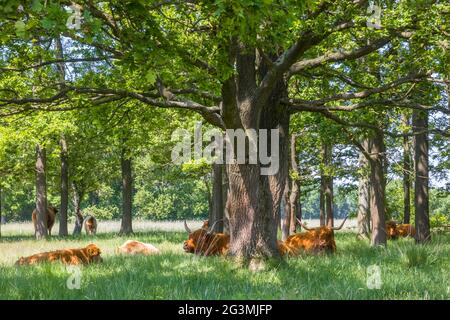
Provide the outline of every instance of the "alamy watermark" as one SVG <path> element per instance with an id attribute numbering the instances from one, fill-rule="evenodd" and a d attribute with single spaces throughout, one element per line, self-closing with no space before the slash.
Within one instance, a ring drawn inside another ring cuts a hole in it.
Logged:
<path id="1" fill-rule="evenodd" d="M 179 141 L 173 149 L 171 154 L 173 163 L 178 164 L 186 163 L 195 160 L 205 159 L 207 163 L 214 164 L 261 164 L 261 175 L 273 175 L 278 172 L 280 159 L 279 152 L 279 142 L 280 138 L 279 129 L 259 129 L 258 131 L 254 129 L 228 129 L 223 133 L 217 129 L 213 129 L 202 132 L 202 123 L 198 122 L 194 129 L 194 136 L 192 140 L 191 132 L 185 129 L 177 129 L 172 134 L 172 141 Z M 202 146 L 204 141 L 210 143 L 205 147 Z"/>
<path id="2" fill-rule="evenodd" d="M 381 21 L 381 7 L 375 4 L 373 1 L 369 1 L 369 5 L 367 9 L 367 14 L 371 14 L 368 18 L 366 23 L 367 27 L 371 28 L 380 29 L 382 28 Z"/>
<path id="3" fill-rule="evenodd" d="M 381 273 L 381 268 L 377 265 L 371 265 L 367 267 L 367 272 L 366 270 L 367 275 L 366 284 L 368 289 L 381 289 L 382 284 Z"/>
<path id="4" fill-rule="evenodd" d="M 74 3 L 71 3 L 73 4 L 69 6 L 71 14 L 68 18 L 66 23 L 66 27 L 71 30 L 75 29 L 76 30 L 80 30 L 81 28 L 82 14 L 81 15 L 82 6 L 78 4 Z"/>
<path id="5" fill-rule="evenodd" d="M 69 290 L 73 290 L 75 289 L 79 290 L 81 288 L 81 284 L 82 272 L 80 267 L 78 266 L 73 265 L 69 265 L 66 267 L 66 271 L 71 275 L 67 278 L 66 285 Z"/>

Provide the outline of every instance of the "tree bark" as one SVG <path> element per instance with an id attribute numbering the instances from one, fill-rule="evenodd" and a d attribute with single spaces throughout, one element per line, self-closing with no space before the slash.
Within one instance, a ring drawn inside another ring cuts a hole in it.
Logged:
<path id="1" fill-rule="evenodd" d="M 387 242 L 385 227 L 385 181 L 383 164 L 384 144 L 383 134 L 377 131 L 372 139 L 372 149 L 370 155 L 370 164 L 371 172 L 370 176 L 371 194 L 370 210 L 371 214 L 372 229 L 371 246 L 377 246 L 381 245 L 385 246 Z"/>
<path id="2" fill-rule="evenodd" d="M 290 159 L 291 169 L 294 176 L 291 180 L 291 191 L 289 199 L 290 205 L 290 227 L 289 234 L 291 235 L 296 233 L 297 229 L 297 218 L 301 220 L 302 219 L 301 208 L 301 203 L 299 202 L 300 194 L 300 173 L 297 162 L 296 141 L 296 134 L 292 134 L 290 144 Z"/>
<path id="3" fill-rule="evenodd" d="M 84 195 L 84 193 L 78 186 L 75 182 L 72 182 L 73 196 L 72 200 L 74 208 L 75 216 L 75 223 L 73 233 L 73 235 L 77 235 L 81 234 L 82 229 L 83 217 L 81 211 L 81 203 L 83 199 Z"/>
<path id="4" fill-rule="evenodd" d="M 213 231 L 222 233 L 224 229 L 224 212 L 223 201 L 222 178 L 222 172 L 223 164 L 212 164 L 212 181 L 213 179 L 212 186 L 212 206 L 209 219 L 210 226 L 214 226 Z"/>
<path id="5" fill-rule="evenodd" d="M 228 195 L 228 177 L 224 166 L 222 164 L 222 204 L 224 217 L 223 232 L 229 234 L 230 232 L 229 219 L 229 215 L 226 206 Z"/>
<path id="6" fill-rule="evenodd" d="M 411 155 L 409 137 L 405 136 L 403 139 L 403 183 L 404 205 L 404 214 L 403 223 L 408 224 L 410 223 L 411 209 L 411 173 L 412 169 L 411 160 Z M 409 116 L 403 115 L 403 122 L 406 126 L 409 124 L 408 117 Z"/>
<path id="7" fill-rule="evenodd" d="M 60 207 L 59 232 L 59 236 L 68 236 L 68 227 L 67 223 L 68 219 L 68 213 L 69 191 L 69 183 L 68 166 L 68 162 L 67 143 L 63 135 L 60 142 L 61 148 L 60 160 L 61 158 L 61 184 Z"/>
<path id="8" fill-rule="evenodd" d="M 417 133 L 415 136 L 414 150 L 415 168 L 415 198 L 414 196 L 415 213 L 416 243 L 424 243 L 431 240 L 429 216 L 429 149 L 428 136 L 426 132 L 422 132 L 428 129 L 428 114 L 425 112 L 414 110 L 413 113 L 413 130 Z"/>
<path id="9" fill-rule="evenodd" d="M 333 202 L 333 178 L 330 172 L 330 168 L 332 164 L 332 145 L 328 143 L 324 146 L 325 150 L 324 158 L 326 167 L 325 182 L 325 189 L 324 191 L 325 199 L 326 226 L 330 227 L 334 227 Z"/>
<path id="10" fill-rule="evenodd" d="M 360 238 L 365 238 L 369 239 L 370 229 L 370 192 L 370 188 L 367 171 L 369 166 L 368 161 L 362 152 L 360 153 L 359 160 L 359 166 L 363 171 L 359 177 L 358 194 L 358 212 L 357 216 L 358 236 Z M 371 150 L 369 142 L 366 138 L 362 143 L 363 146 L 370 154 Z"/>
<path id="11" fill-rule="evenodd" d="M 289 114 L 280 103 L 281 99 L 286 96 L 287 91 L 284 79 L 279 80 L 264 102 L 254 98 L 256 87 L 255 50 L 251 48 L 243 48 L 238 46 L 235 60 L 229 62 L 236 63 L 237 75 L 227 80 L 222 88 L 223 110 L 223 117 L 226 127 L 230 129 L 255 129 L 259 141 L 260 137 L 259 129 L 279 129 L 279 170 L 271 175 L 261 175 L 261 171 L 264 167 L 259 156 L 256 164 L 245 163 L 245 164 L 230 163 L 226 165 L 229 184 L 229 189 L 226 206 L 230 219 L 230 247 L 229 254 L 241 261 L 248 263 L 251 269 L 257 270 L 264 267 L 264 261 L 269 257 L 280 258 L 277 243 L 277 227 L 279 219 L 280 202 L 284 191 L 288 170 L 287 164 L 289 124 Z M 264 59 L 261 59 L 258 70 L 262 76 L 267 72 L 269 66 L 263 63 Z M 271 151 L 271 142 L 269 137 L 267 149 Z"/>
<path id="12" fill-rule="evenodd" d="M 132 161 L 130 157 L 126 155 L 126 151 L 124 148 L 122 151 L 121 160 L 122 182 L 122 195 L 123 199 L 122 204 L 122 218 L 121 225 L 120 234 L 129 234 L 133 233 L 132 224 L 132 169 Z"/>
<path id="13" fill-rule="evenodd" d="M 290 228 L 291 218 L 290 213 L 291 215 L 291 210 L 289 198 L 290 191 L 289 184 L 289 180 L 287 177 L 287 179 L 283 196 L 282 204 L 281 209 L 281 227 L 282 241 L 286 240 L 290 234 Z"/>
<path id="14" fill-rule="evenodd" d="M 326 222 L 326 198 L 325 200 L 326 184 L 327 184 L 325 174 L 324 172 L 325 158 L 326 149 L 325 151 L 325 146 L 322 142 L 321 149 L 321 160 L 322 164 L 320 180 L 320 185 L 319 206 L 320 211 L 319 215 L 320 225 L 321 227 L 325 226 Z"/>
<path id="15" fill-rule="evenodd" d="M 46 174 L 46 152 L 45 148 L 38 144 L 36 146 L 36 163 L 35 167 L 36 171 L 36 209 L 37 213 L 36 220 L 35 236 L 37 240 L 44 239 L 48 235 L 47 224 L 47 197 Z"/>

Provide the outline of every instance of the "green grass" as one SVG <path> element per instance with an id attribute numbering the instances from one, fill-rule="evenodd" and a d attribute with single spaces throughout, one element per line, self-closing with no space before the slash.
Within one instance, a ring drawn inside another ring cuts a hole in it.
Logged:
<path id="1" fill-rule="evenodd" d="M 180 247 L 186 235 L 182 232 L 153 231 L 137 234 L 131 238 L 157 245 L 163 252 L 160 256 L 138 257 L 123 257 L 114 255 L 114 248 L 128 239 L 112 233 L 105 233 L 92 238 L 87 237 L 62 239 L 56 237 L 46 241 L 38 242 L 26 235 L 15 236 L 11 235 L 0 239 L 0 299 L 450 299 L 450 235 L 435 235 L 432 244 L 425 246 L 416 246 L 413 241 L 404 239 L 389 243 L 388 248 L 370 248 L 366 241 L 356 240 L 354 233 L 336 233 L 338 251 L 335 255 L 305 256 L 288 259 L 286 263 L 266 271 L 254 272 L 239 267 L 230 260 L 219 257 L 203 258 L 184 253 Z M 68 290 L 66 282 L 70 274 L 62 264 L 52 264 L 17 268 L 12 265 L 19 256 L 66 247 L 81 247 L 91 242 L 98 244 L 103 250 L 104 264 L 82 267 L 81 289 Z M 367 268 L 372 265 L 380 266 L 382 284 L 380 289 L 367 289 Z"/>

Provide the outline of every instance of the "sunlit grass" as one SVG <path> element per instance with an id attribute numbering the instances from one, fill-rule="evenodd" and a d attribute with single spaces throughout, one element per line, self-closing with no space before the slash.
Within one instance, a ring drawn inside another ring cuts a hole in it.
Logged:
<path id="1" fill-rule="evenodd" d="M 253 272 L 239 267 L 228 259 L 219 257 L 201 258 L 182 252 L 182 242 L 186 236 L 182 231 L 154 231 L 140 232 L 130 238 L 154 244 L 163 251 L 161 255 L 145 257 L 124 257 L 115 255 L 114 249 L 128 238 L 119 236 L 115 233 L 104 233 L 92 238 L 87 237 L 60 239 L 56 237 L 50 240 L 37 242 L 30 237 L 10 234 L 0 240 L 0 299 L 450 299 L 450 235 L 435 236 L 432 243 L 426 246 L 416 246 L 413 240 L 402 239 L 389 243 L 388 248 L 370 248 L 367 242 L 358 240 L 353 233 L 337 233 L 337 253 L 332 255 L 308 256 L 288 259 L 286 263 L 262 272 Z M 81 289 L 68 290 L 66 283 L 70 274 L 62 264 L 54 264 L 17 268 L 13 266 L 14 261 L 21 256 L 59 248 L 84 246 L 92 241 L 103 249 L 104 264 L 82 267 Z M 380 266 L 382 283 L 380 289 L 368 289 L 366 284 L 367 278 L 367 268 L 372 265 Z"/>

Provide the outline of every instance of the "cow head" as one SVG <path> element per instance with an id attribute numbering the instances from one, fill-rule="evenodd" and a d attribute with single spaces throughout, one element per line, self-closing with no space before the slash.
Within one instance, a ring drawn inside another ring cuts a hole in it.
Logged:
<path id="1" fill-rule="evenodd" d="M 390 239 L 396 239 L 398 235 L 397 232 L 397 224 L 396 222 L 391 220 L 386 222 L 385 227 L 386 234 L 389 240 Z"/>
<path id="2" fill-rule="evenodd" d="M 54 215 L 56 215 L 59 211 L 56 207 L 49 205 L 48 208 L 48 210 L 53 212 Z"/>
<path id="3" fill-rule="evenodd" d="M 336 227 L 325 226 L 314 228 L 309 228 L 305 225 L 298 219 L 297 219 L 301 226 L 310 233 L 311 237 L 315 240 L 317 250 L 321 250 L 334 251 L 336 250 L 336 246 L 334 238 L 334 231 L 341 230 L 348 217 L 347 215 L 342 222 L 340 226 Z"/>
<path id="4" fill-rule="evenodd" d="M 189 228 L 186 221 L 184 221 L 184 226 L 189 235 L 188 240 L 184 241 L 183 250 L 188 253 L 201 253 L 208 250 L 208 248 L 214 236 L 213 230 L 215 225 L 218 221 L 213 224 L 211 228 L 209 228 L 209 222 L 205 221 L 203 225 L 200 229 L 193 231 Z"/>
<path id="5" fill-rule="evenodd" d="M 100 255 L 101 254 L 101 250 L 100 249 L 97 245 L 93 244 L 89 244 L 85 249 L 85 251 L 88 256 L 90 261 L 93 262 L 101 262 L 103 261 Z"/>

